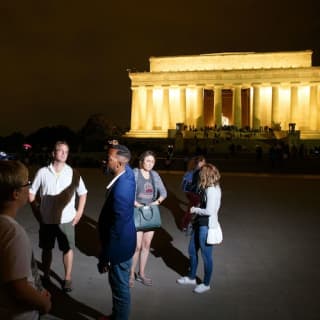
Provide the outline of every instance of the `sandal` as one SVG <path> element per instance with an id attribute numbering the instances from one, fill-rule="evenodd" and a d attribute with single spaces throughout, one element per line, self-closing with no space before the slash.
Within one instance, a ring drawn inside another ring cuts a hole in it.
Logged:
<path id="1" fill-rule="evenodd" d="M 137 274 L 136 277 L 136 281 L 137 281 L 143 284 L 144 285 L 148 286 L 152 286 L 152 279 L 144 277 L 143 277 L 139 274 Z"/>
<path id="2" fill-rule="evenodd" d="M 66 292 L 71 292 L 72 290 L 72 281 L 70 280 L 64 280 L 62 286 L 63 291 Z"/>

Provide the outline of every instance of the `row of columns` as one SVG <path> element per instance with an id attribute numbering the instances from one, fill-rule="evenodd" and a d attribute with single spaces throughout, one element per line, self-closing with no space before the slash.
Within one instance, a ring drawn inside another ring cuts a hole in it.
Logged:
<path id="1" fill-rule="evenodd" d="M 203 87 L 195 87 L 191 89 L 187 87 L 172 88 L 165 86 L 158 88 L 151 86 L 144 87 L 132 87 L 131 130 L 159 130 L 166 131 L 169 129 L 175 129 L 177 123 L 182 123 L 200 128 L 204 126 L 204 108 Z M 299 89 L 298 85 L 291 86 L 290 95 L 290 105 L 288 114 L 284 116 L 281 110 L 280 85 L 272 85 L 271 102 L 271 124 L 282 123 L 299 122 L 299 117 L 304 116 L 308 117 L 307 123 L 311 130 L 320 130 L 320 109 L 319 86 L 314 84 L 310 86 L 308 109 L 301 114 L 301 109 L 299 112 Z M 263 107 L 262 102 L 261 85 L 254 85 L 251 87 L 252 93 L 252 97 L 250 105 L 250 124 L 253 129 L 258 129 L 262 126 L 268 125 L 261 117 Z M 239 128 L 242 128 L 242 116 L 241 85 L 237 85 L 232 88 L 233 93 L 232 104 L 232 118 L 229 122 Z M 214 86 L 212 89 L 214 93 L 214 102 L 213 113 L 214 124 L 218 127 L 222 127 L 222 86 Z"/>

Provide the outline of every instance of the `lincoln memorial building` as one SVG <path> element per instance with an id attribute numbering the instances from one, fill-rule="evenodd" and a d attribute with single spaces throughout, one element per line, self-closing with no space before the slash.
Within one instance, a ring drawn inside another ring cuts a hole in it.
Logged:
<path id="1" fill-rule="evenodd" d="M 289 124 L 295 124 L 295 130 L 299 130 L 301 139 L 320 138 L 320 67 L 312 67 L 312 50 L 293 52 L 255 53 L 248 52 L 242 53 L 219 53 L 188 56 L 156 57 L 150 57 L 150 72 L 129 72 L 132 93 L 131 102 L 131 129 L 125 136 L 132 137 L 168 137 L 170 133 L 176 130 L 178 124 L 186 130 L 200 129 L 205 127 L 219 128 L 225 125 L 233 126 L 237 128 L 248 128 L 259 131 L 263 128 L 271 128 L 285 132 L 289 130 Z"/>

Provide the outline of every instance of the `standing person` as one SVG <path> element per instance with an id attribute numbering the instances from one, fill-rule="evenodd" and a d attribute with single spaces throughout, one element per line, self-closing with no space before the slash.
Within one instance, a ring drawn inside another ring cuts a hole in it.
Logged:
<path id="1" fill-rule="evenodd" d="M 195 157 L 195 166 L 191 184 L 188 190 L 190 192 L 196 193 L 198 192 L 199 184 L 199 177 L 200 171 L 203 165 L 206 164 L 206 160 L 204 156 L 200 155 Z"/>
<path id="2" fill-rule="evenodd" d="M 118 320 L 126 320 L 129 318 L 131 301 L 130 296 L 129 279 L 132 260 L 136 245 L 136 234 L 133 215 L 134 209 L 135 187 L 136 189 L 134 174 L 128 164 L 130 160 L 131 156 L 130 152 L 127 147 L 118 144 L 109 146 L 108 153 L 108 158 L 106 164 L 109 171 L 114 177 L 107 187 L 106 199 L 99 218 L 98 225 L 101 247 L 101 252 L 99 256 L 98 269 L 100 273 L 109 272 L 109 281 L 112 291 L 113 303 L 112 316 L 102 316 L 99 320 L 105 320 L 109 319 Z"/>
<path id="3" fill-rule="evenodd" d="M 194 172 L 194 171 L 196 168 L 196 158 L 194 157 L 190 159 L 189 159 L 187 163 L 187 168 L 182 178 L 182 184 L 181 182 L 183 192 L 187 192 L 189 191 L 192 184 L 192 180 Z"/>
<path id="4" fill-rule="evenodd" d="M 210 290 L 210 284 L 213 268 L 213 246 L 206 243 L 209 226 L 214 228 L 218 222 L 218 211 L 220 207 L 221 199 L 221 189 L 219 184 L 220 174 L 217 168 L 211 164 L 206 164 L 202 166 L 199 175 L 199 191 L 201 199 L 199 207 L 191 207 L 190 211 L 194 216 L 192 222 L 193 226 L 193 230 L 190 241 L 188 250 L 190 258 L 190 269 L 188 275 L 178 279 L 177 282 L 182 285 L 196 285 L 196 274 L 198 263 L 198 251 L 200 249 L 203 260 L 204 268 L 204 276 L 203 283 L 198 284 L 193 291 L 196 293 L 201 293 Z"/>
<path id="5" fill-rule="evenodd" d="M 192 215 L 189 209 L 193 206 L 197 206 L 199 203 L 199 197 L 198 193 L 199 183 L 199 174 L 202 167 L 206 162 L 205 156 L 196 156 L 190 160 L 188 166 L 188 170 L 183 177 L 182 183 L 183 191 L 184 191 L 189 203 L 186 211 L 182 219 L 181 223 L 181 227 L 182 231 L 186 231 L 189 235 L 189 228 Z"/>
<path id="6" fill-rule="evenodd" d="M 48 313 L 51 308 L 51 297 L 48 291 L 44 289 L 37 283 L 38 277 L 35 260 L 33 259 L 32 248 L 31 244 L 26 232 L 21 225 L 17 223 L 15 219 L 20 208 L 24 206 L 28 200 L 28 187 L 31 183 L 28 179 L 28 170 L 21 162 L 11 160 L 7 161 L 0 161 L 0 319 L 14 319 L 35 320 L 39 319 L 39 313 Z"/>
<path id="7" fill-rule="evenodd" d="M 167 191 L 159 175 L 156 171 L 152 170 L 155 164 L 156 158 L 153 152 L 148 150 L 142 153 L 139 159 L 139 168 L 134 168 L 134 173 L 136 181 L 136 194 L 134 203 L 135 207 L 140 207 L 148 205 L 160 205 L 167 196 Z M 144 231 L 137 231 L 137 246 L 133 258 L 133 262 L 131 270 L 130 283 L 131 288 L 134 284 L 134 279 L 145 285 L 152 286 L 152 279 L 145 276 L 145 269 L 150 249 L 151 242 L 154 235 L 154 230 L 146 230 Z M 139 260 L 139 271 L 136 275 L 135 270 Z"/>
<path id="8" fill-rule="evenodd" d="M 64 141 L 57 141 L 52 152 L 53 160 L 51 164 L 38 170 L 36 174 L 30 190 L 29 199 L 33 212 L 40 224 L 39 237 L 39 246 L 42 250 L 43 279 L 45 284 L 50 283 L 50 268 L 52 260 L 52 250 L 55 245 L 55 240 L 57 239 L 59 247 L 63 254 L 63 260 L 65 275 L 62 285 L 63 292 L 68 292 L 72 291 L 72 280 L 73 250 L 75 246 L 75 226 L 79 221 L 83 213 L 86 201 L 87 194 L 87 190 L 82 179 L 77 171 L 73 170 L 66 162 L 69 154 L 69 145 Z M 79 198 L 77 210 L 75 207 L 75 197 L 77 193 Z M 38 191 L 40 191 L 40 205 L 36 196 Z"/>

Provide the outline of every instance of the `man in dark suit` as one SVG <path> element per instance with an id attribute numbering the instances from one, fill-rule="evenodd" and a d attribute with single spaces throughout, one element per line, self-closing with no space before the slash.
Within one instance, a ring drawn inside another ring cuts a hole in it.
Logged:
<path id="1" fill-rule="evenodd" d="M 109 272 L 109 282 L 112 290 L 113 304 L 112 315 L 99 318 L 102 320 L 112 319 L 113 320 L 128 320 L 130 311 L 130 297 L 129 278 L 132 261 L 132 257 L 135 251 L 136 243 L 136 232 L 133 214 L 134 210 L 135 188 L 136 190 L 134 175 L 132 170 L 128 165 L 131 155 L 127 147 L 120 145 L 111 145 L 108 151 L 108 157 L 106 163 L 108 170 L 114 177 L 107 187 L 106 199 L 100 215 L 98 224 L 101 246 L 101 252 L 99 258 L 98 269 L 100 273 Z"/>

